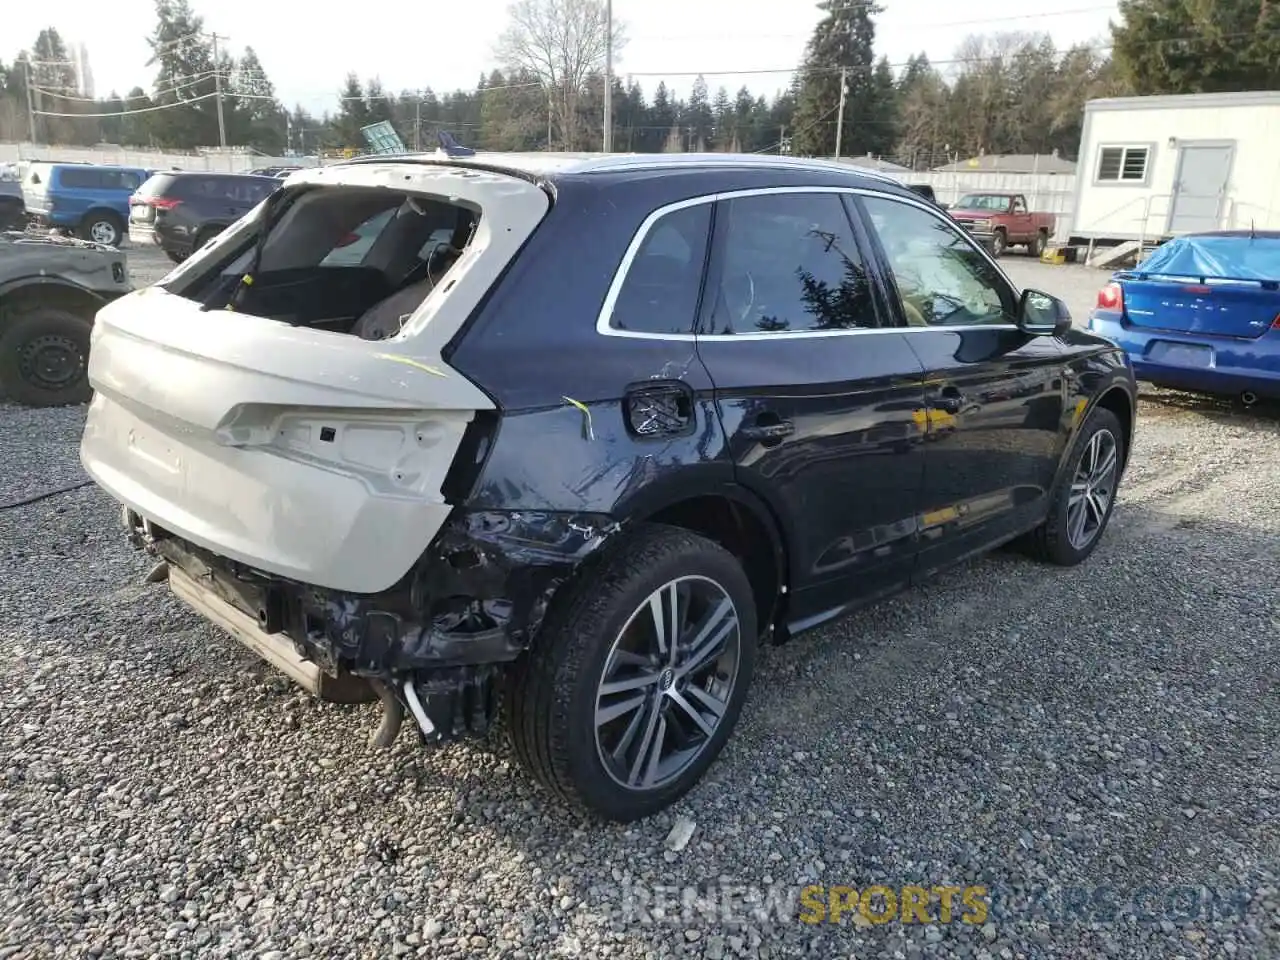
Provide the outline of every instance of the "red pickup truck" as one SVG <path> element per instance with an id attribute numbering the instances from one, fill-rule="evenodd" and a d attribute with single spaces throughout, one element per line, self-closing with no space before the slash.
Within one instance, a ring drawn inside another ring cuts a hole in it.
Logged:
<path id="1" fill-rule="evenodd" d="M 956 221 L 977 236 L 984 239 L 993 255 L 999 257 L 1009 246 L 1024 245 L 1031 256 L 1039 257 L 1043 253 L 1055 231 L 1056 219 L 1055 214 L 1030 212 L 1024 196 L 1019 193 L 979 192 L 965 195 L 947 211 Z"/>

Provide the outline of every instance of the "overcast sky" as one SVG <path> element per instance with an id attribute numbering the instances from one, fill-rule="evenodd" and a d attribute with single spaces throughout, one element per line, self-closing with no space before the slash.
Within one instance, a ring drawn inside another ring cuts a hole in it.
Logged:
<path id="1" fill-rule="evenodd" d="M 233 54 L 253 45 L 282 102 L 318 112 L 337 108 L 336 93 L 347 70 L 364 77 L 378 76 L 389 91 L 430 86 L 438 92 L 474 85 L 480 73 L 493 68 L 492 44 L 504 24 L 508 0 L 469 0 L 413 4 L 398 0 L 360 0 L 352 4 L 278 3 L 249 0 L 194 0 L 193 7 L 204 16 L 206 29 L 228 36 Z M 788 83 L 787 70 L 799 62 L 805 42 L 820 13 L 810 0 L 613 0 L 614 16 L 627 24 L 630 40 L 616 62 L 619 75 L 635 74 L 648 94 L 662 78 L 684 96 L 697 72 L 703 72 L 712 91 L 723 84 L 732 91 L 745 84 L 755 92 L 770 94 Z M 1037 30 L 1048 32 L 1059 46 L 1106 39 L 1108 19 L 1115 16 L 1116 0 L 970 0 L 966 4 L 939 0 L 881 0 L 885 10 L 877 18 L 877 51 L 896 63 L 923 49 L 933 60 L 946 60 L 967 33 Z M 151 86 L 155 71 L 145 66 L 149 51 L 144 39 L 154 26 L 153 0 L 52 0 L 46 3 L 7 1 L 0 19 L 4 27 L 0 59 L 11 62 L 20 47 L 32 44 L 40 29 L 53 25 L 70 44 L 86 44 L 97 94 Z"/>

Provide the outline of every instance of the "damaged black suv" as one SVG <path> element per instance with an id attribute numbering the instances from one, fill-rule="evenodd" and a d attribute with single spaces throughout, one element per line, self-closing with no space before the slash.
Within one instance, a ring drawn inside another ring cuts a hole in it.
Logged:
<path id="1" fill-rule="evenodd" d="M 86 470 L 118 500 L 134 541 L 164 559 L 173 591 L 316 694 L 333 699 L 382 699 L 384 720 L 374 742 L 387 745 L 406 716 L 428 742 L 487 732 L 500 715 L 523 765 L 553 793 L 609 819 L 632 820 L 665 807 L 693 786 L 724 746 L 744 705 L 759 643 L 783 641 L 969 556 L 1015 539 L 1044 561 L 1075 565 L 1096 549 L 1111 512 L 1134 432 L 1134 379 L 1122 352 L 1073 326 L 1063 304 L 1045 293 L 1016 290 L 992 259 L 936 207 L 880 174 L 815 161 L 718 155 L 576 157 L 483 155 L 371 158 L 303 172 L 158 284 L 117 301 L 98 314 L 89 369 L 94 395 L 81 448 Z"/>

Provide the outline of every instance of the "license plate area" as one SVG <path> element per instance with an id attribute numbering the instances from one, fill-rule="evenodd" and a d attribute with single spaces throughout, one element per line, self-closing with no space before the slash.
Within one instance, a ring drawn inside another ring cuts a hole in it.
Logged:
<path id="1" fill-rule="evenodd" d="M 154 216 L 154 210 L 150 206 L 136 205 L 131 208 L 130 215 L 130 221 L 136 223 L 147 223 L 152 221 Z"/>
<path id="2" fill-rule="evenodd" d="M 1205 369 L 1214 366 L 1214 355 L 1213 348 L 1207 345 L 1182 343 L 1169 341 L 1157 340 L 1151 342 L 1147 350 L 1147 357 L 1149 361 L 1177 366 Z"/>

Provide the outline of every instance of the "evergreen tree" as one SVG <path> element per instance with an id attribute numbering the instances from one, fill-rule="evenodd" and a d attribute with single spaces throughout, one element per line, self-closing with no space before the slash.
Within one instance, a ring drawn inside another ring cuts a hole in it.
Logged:
<path id="1" fill-rule="evenodd" d="M 707 83 L 700 74 L 694 81 L 689 101 L 680 122 L 688 136 L 687 149 L 694 152 L 705 151 L 714 131 L 714 121 Z"/>
<path id="2" fill-rule="evenodd" d="M 1213 2 L 1191 2 L 1187 0 L 1119 0 L 1120 23 L 1112 23 L 1113 56 L 1122 79 L 1138 94 L 1180 94 L 1210 92 L 1232 92 L 1280 89 L 1280 4 L 1270 0 L 1217 0 Z"/>
<path id="3" fill-rule="evenodd" d="M 266 154 L 279 155 L 285 148 L 287 113 L 276 98 L 274 88 L 252 47 L 246 47 L 243 55 L 235 66 L 231 87 L 237 98 L 239 108 L 236 115 L 236 132 L 228 142 L 248 145 Z"/>
<path id="4" fill-rule="evenodd" d="M 734 106 L 725 87 L 721 86 L 718 90 L 712 104 L 714 149 L 721 152 L 729 152 L 734 150 L 737 126 Z"/>
<path id="5" fill-rule="evenodd" d="M 661 81 L 656 88 L 652 105 L 648 113 L 648 121 L 644 146 L 641 148 L 646 152 L 659 152 L 667 150 L 672 131 L 677 123 L 677 113 L 665 83 Z M 676 135 L 678 145 L 679 135 L 677 130 Z"/>
<path id="6" fill-rule="evenodd" d="M 220 141 L 217 116 L 215 66 L 211 43 L 203 32 L 203 20 L 193 12 L 187 0 L 156 0 L 157 25 L 148 39 L 152 54 L 146 65 L 156 67 L 153 105 L 172 107 L 146 115 L 150 138 L 161 147 L 187 149 L 199 145 L 214 145 Z M 220 69 L 226 66 L 224 62 L 217 65 Z"/>
<path id="7" fill-rule="evenodd" d="M 876 124 L 882 125 L 891 108 L 879 100 L 886 93 L 875 80 L 874 39 L 875 29 L 872 17 L 881 10 L 874 2 L 851 3 L 846 0 L 819 0 L 818 7 L 824 14 L 807 45 L 794 121 L 792 152 L 800 155 L 829 156 L 834 153 L 837 111 L 841 100 L 841 68 L 847 71 L 847 91 L 843 130 L 842 153 L 848 155 L 863 153 L 877 145 Z"/>
<path id="8" fill-rule="evenodd" d="M 332 124 L 338 148 L 352 150 L 362 150 L 365 146 L 360 130 L 370 122 L 368 109 L 362 84 L 356 74 L 352 72 L 347 74 L 344 85 L 339 93 L 339 110 Z"/>

